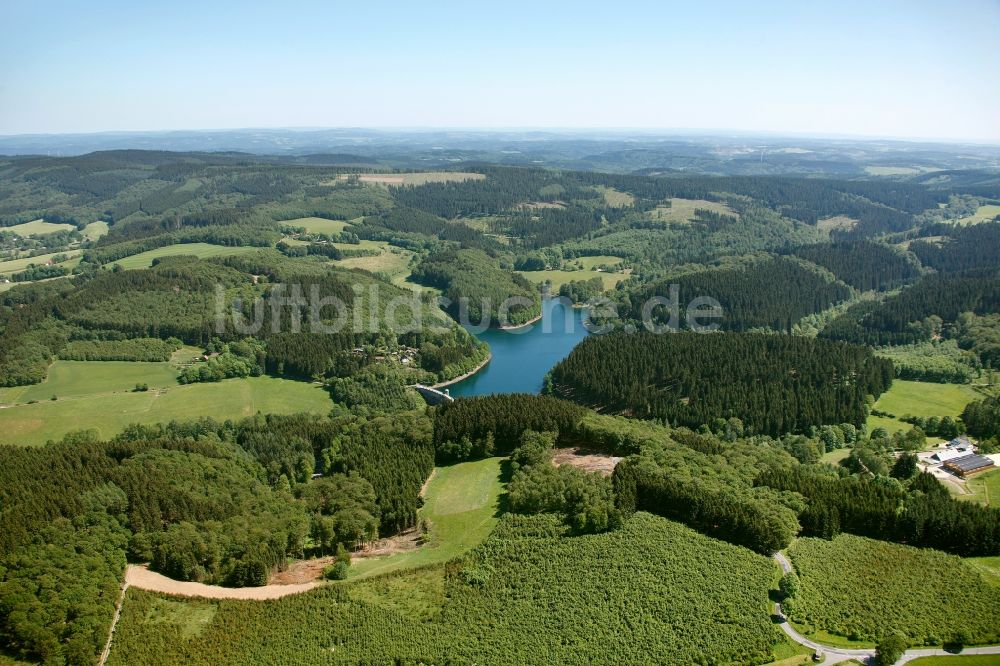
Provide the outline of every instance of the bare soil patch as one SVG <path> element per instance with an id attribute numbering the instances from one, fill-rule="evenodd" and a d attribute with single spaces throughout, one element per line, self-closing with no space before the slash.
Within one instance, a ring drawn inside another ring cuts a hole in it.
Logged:
<path id="1" fill-rule="evenodd" d="M 129 585 L 141 589 L 175 595 L 216 599 L 230 599 L 263 600 L 274 599 L 311 590 L 320 584 L 315 582 L 281 585 L 269 585 L 260 587 L 230 588 L 193 582 L 177 581 L 150 570 L 145 566 L 128 565 L 126 572 L 126 580 Z"/>
<path id="2" fill-rule="evenodd" d="M 287 586 L 309 584 L 322 579 L 323 571 L 335 561 L 333 555 L 305 560 L 295 560 L 290 563 L 286 570 L 278 572 L 272 574 L 269 580 L 269 586 Z M 359 549 L 351 551 L 351 558 L 355 560 L 387 556 L 414 550 L 421 546 L 420 531 L 416 528 L 411 528 L 399 534 L 371 542 Z"/>
<path id="3" fill-rule="evenodd" d="M 578 447 L 571 448 L 560 448 L 554 449 L 553 464 L 559 466 L 566 464 L 591 472 L 597 472 L 605 476 L 610 476 L 616 466 L 623 458 L 617 457 Z"/>

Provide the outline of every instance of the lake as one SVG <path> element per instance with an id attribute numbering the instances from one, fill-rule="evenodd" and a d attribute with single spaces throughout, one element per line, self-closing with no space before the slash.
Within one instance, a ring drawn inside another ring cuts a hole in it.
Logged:
<path id="1" fill-rule="evenodd" d="M 471 377 L 448 387 L 451 396 L 474 396 L 498 393 L 539 393 L 542 389 L 544 377 L 553 366 L 568 355 L 575 345 L 589 334 L 582 322 L 583 309 L 569 307 L 556 299 L 546 299 L 543 303 L 543 319 L 524 330 L 510 331 L 490 329 L 476 336 L 489 344 L 492 354 L 492 360 L 486 367 Z"/>

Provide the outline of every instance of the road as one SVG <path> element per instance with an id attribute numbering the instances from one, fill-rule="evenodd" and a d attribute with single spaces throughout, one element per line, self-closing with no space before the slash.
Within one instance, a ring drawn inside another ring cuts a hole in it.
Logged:
<path id="1" fill-rule="evenodd" d="M 875 649 L 849 649 L 824 645 L 808 639 L 793 628 L 782 611 L 780 603 L 775 603 L 775 613 L 781 620 L 780 627 L 793 641 L 810 649 L 822 652 L 825 656 L 824 664 L 835 664 L 853 659 L 865 663 L 875 663 Z M 949 652 L 942 649 L 912 649 L 907 651 L 894 666 L 900 666 L 918 658 L 934 656 L 956 656 L 955 652 Z M 960 655 L 1000 655 L 1000 646 L 991 646 L 987 647 L 972 647 L 963 649 Z M 792 565 L 783 554 L 777 552 L 772 556 L 779 565 L 783 573 L 788 573 L 792 571 Z"/>

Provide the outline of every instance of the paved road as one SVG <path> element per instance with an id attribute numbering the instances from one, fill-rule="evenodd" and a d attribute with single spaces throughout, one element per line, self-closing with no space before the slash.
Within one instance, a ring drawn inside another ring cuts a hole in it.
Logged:
<path id="1" fill-rule="evenodd" d="M 775 613 L 781 619 L 780 628 L 794 641 L 810 649 L 822 652 L 825 656 L 824 664 L 835 664 L 853 659 L 865 663 L 875 663 L 875 649 L 849 649 L 824 645 L 811 640 L 802 635 L 791 626 L 781 609 L 780 603 L 775 604 Z M 894 666 L 899 666 L 920 657 L 939 656 L 955 656 L 956 653 L 946 651 L 942 649 L 912 649 L 906 651 L 903 656 Z M 1000 654 L 1000 646 L 989 646 L 991 647 L 965 648 L 960 655 L 971 655 Z M 792 565 L 783 554 L 776 552 L 773 557 L 784 573 L 792 572 Z"/>

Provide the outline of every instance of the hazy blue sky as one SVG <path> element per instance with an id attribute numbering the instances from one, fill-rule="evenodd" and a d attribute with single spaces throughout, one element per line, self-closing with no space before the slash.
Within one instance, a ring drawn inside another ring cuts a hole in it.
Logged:
<path id="1" fill-rule="evenodd" d="M 0 133 L 259 127 L 572 127 L 683 128 L 972 139 L 1000 142 L 1000 0 L 769 2 L 496 2 L 365 2 L 188 2 L 0 0 Z"/>

